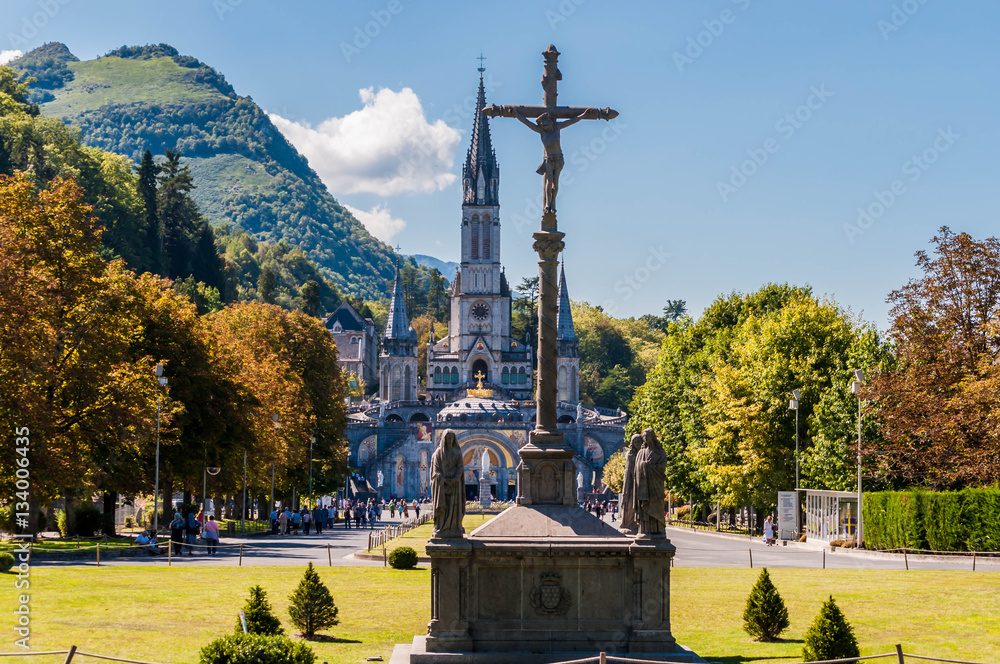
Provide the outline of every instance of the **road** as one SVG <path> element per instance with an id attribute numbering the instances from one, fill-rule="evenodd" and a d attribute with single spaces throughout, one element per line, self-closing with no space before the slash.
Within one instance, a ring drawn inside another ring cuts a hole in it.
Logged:
<path id="1" fill-rule="evenodd" d="M 791 544 L 787 546 L 766 546 L 761 539 L 701 532 L 677 527 L 668 527 L 667 535 L 676 547 L 675 567 L 739 568 L 752 567 L 819 569 L 864 569 L 905 570 L 908 564 L 909 570 L 972 570 L 972 559 L 968 557 L 929 557 L 909 555 L 856 553 L 845 551 L 833 552 L 819 545 Z M 366 548 L 369 530 L 346 529 L 340 524 L 320 535 L 276 537 L 227 538 L 216 556 L 206 555 L 200 546 L 196 555 L 175 556 L 170 561 L 172 565 L 183 566 L 189 565 L 228 566 L 239 564 L 239 542 L 243 543 L 243 565 L 303 565 L 310 561 L 317 565 L 354 566 L 382 566 L 382 561 L 365 561 L 352 558 L 353 554 Z M 155 557 L 135 557 L 102 560 L 102 566 L 133 565 L 167 566 L 166 555 Z M 33 566 L 92 566 L 96 564 L 93 556 L 88 560 L 56 561 L 31 560 Z M 976 558 L 976 571 L 1000 572 L 1000 558 Z M 382 525 L 400 524 L 400 519 L 386 519 Z"/>

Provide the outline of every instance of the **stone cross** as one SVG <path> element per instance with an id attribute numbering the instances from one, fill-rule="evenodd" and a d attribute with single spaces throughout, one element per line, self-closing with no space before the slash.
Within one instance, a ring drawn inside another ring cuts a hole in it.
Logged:
<path id="1" fill-rule="evenodd" d="M 562 447 L 562 437 L 557 428 L 557 330 L 556 325 L 557 303 L 557 278 L 558 256 L 564 247 L 563 234 L 558 231 L 556 217 L 556 200 L 559 176 L 564 164 L 560 141 L 560 130 L 584 119 L 612 119 L 618 116 L 618 112 L 609 108 L 557 106 L 557 82 L 563 78 L 558 68 L 559 53 L 552 44 L 543 52 L 544 70 L 541 82 L 544 94 L 542 106 L 489 105 L 483 109 L 483 114 L 492 117 L 514 117 L 542 136 L 544 158 L 537 172 L 543 176 L 543 190 L 544 208 L 540 231 L 533 234 L 535 251 L 539 254 L 539 334 L 537 404 L 536 426 L 532 436 L 533 442 L 543 446 Z M 528 118 L 535 118 L 536 122 L 530 122 Z"/>

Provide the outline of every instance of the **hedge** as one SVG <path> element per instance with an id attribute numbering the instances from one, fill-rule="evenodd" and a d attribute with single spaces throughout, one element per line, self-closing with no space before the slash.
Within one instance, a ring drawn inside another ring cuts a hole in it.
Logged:
<path id="1" fill-rule="evenodd" d="M 910 548 L 943 551 L 1000 551 L 1000 487 L 984 489 L 968 489 L 946 492 L 921 491 L 875 492 L 866 494 L 864 498 L 864 536 L 866 547 L 874 549 Z"/>

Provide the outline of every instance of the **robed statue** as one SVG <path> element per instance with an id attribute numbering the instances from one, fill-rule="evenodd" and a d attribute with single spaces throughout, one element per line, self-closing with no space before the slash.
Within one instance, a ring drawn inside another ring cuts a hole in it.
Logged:
<path id="1" fill-rule="evenodd" d="M 646 428 L 642 434 L 643 443 L 636 457 L 635 468 L 635 483 L 638 529 L 638 538 L 665 538 L 665 483 L 666 455 L 652 428 Z"/>
<path id="2" fill-rule="evenodd" d="M 433 537 L 449 539 L 464 537 L 463 519 L 465 512 L 464 469 L 463 457 L 454 432 L 449 430 L 445 432 L 443 440 L 432 456 L 430 473 L 432 490 L 434 526 Z"/>
<path id="3" fill-rule="evenodd" d="M 621 530 L 634 535 L 638 528 L 636 515 L 635 466 L 636 458 L 642 443 L 642 435 L 636 434 L 631 437 L 626 457 L 623 484 L 621 495 Z"/>

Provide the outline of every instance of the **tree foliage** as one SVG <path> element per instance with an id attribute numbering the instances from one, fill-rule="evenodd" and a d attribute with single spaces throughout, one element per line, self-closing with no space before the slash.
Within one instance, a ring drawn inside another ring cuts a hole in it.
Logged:
<path id="1" fill-rule="evenodd" d="M 803 649 L 803 660 L 807 662 L 858 657 L 860 654 L 853 628 L 848 622 L 831 595 L 823 605 L 819 613 L 807 632 Z"/>
<path id="2" fill-rule="evenodd" d="M 876 375 L 866 395 L 880 412 L 882 440 L 866 447 L 866 463 L 896 486 L 923 485 L 941 489 L 986 485 L 1000 480 L 1000 410 L 996 406 L 1000 393 L 1000 369 L 997 365 L 1000 306 L 1000 240 L 994 237 L 979 241 L 964 233 L 957 234 L 944 226 L 932 240 L 932 252 L 918 251 L 916 264 L 923 274 L 889 295 L 894 320 L 888 336 L 895 345 L 896 365 Z"/>
<path id="3" fill-rule="evenodd" d="M 289 613 L 294 625 L 300 629 L 303 636 L 307 639 L 312 639 L 318 631 L 324 631 L 338 624 L 337 614 L 338 610 L 328 588 L 323 584 L 312 563 L 310 561 L 299 584 L 290 597 Z"/>
<path id="4" fill-rule="evenodd" d="M 271 605 L 267 598 L 267 592 L 259 585 L 254 585 L 249 590 L 250 594 L 243 608 L 243 612 L 246 623 L 246 633 L 274 636 L 283 635 L 284 631 L 277 616 L 273 612 Z M 237 617 L 235 633 L 243 633 L 243 622 Z"/>
<path id="5" fill-rule="evenodd" d="M 790 624 L 787 609 L 777 589 L 771 580 L 768 570 L 764 568 L 758 578 L 747 599 L 743 614 L 744 630 L 756 640 L 766 642 L 775 640 Z"/>

